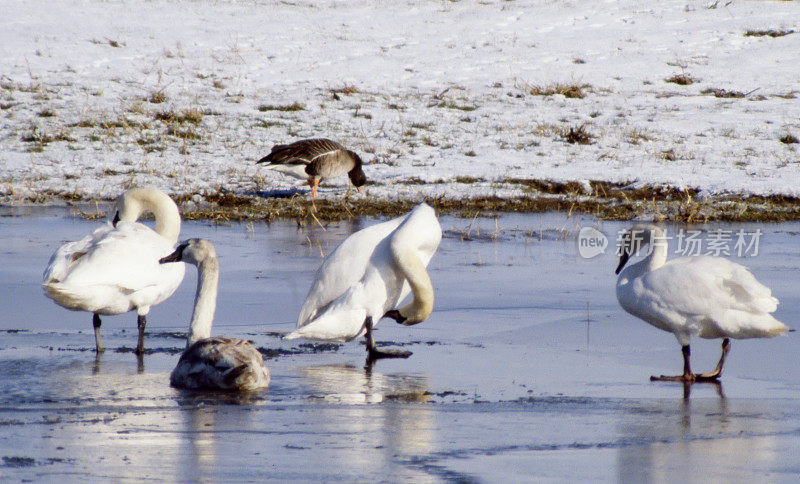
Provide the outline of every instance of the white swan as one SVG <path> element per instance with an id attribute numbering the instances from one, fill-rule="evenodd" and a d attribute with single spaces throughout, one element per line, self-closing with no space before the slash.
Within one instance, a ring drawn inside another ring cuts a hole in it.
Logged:
<path id="1" fill-rule="evenodd" d="M 187 342 L 187 347 L 170 377 L 170 381 L 173 386 L 193 389 L 204 389 L 250 391 L 268 387 L 270 375 L 259 351 L 248 341 L 220 336 L 210 337 L 216 303 L 219 271 L 219 266 L 215 248 L 211 242 L 201 239 L 190 239 L 181 243 L 173 253 L 161 259 L 160 264 L 181 261 L 196 265 L 198 269 L 198 280 L 194 306 Z"/>
<path id="2" fill-rule="evenodd" d="M 629 313 L 660 329 L 674 333 L 682 349 L 685 370 L 681 376 L 652 376 L 651 380 L 681 381 L 690 383 L 696 381 L 717 381 L 721 375 L 730 346 L 730 339 L 770 337 L 784 333 L 789 328 L 771 315 L 777 308 L 778 300 L 771 296 L 770 289 L 758 282 L 747 268 L 722 258 L 706 256 L 684 257 L 667 261 L 667 245 L 664 230 L 653 225 L 637 225 L 626 233 L 621 241 L 616 294 L 620 305 Z M 723 338 L 721 356 L 715 371 L 703 374 L 693 374 L 690 364 L 690 339 L 693 335 L 703 338 Z M 649 243 L 653 249 L 644 259 L 623 269 L 628 259 Z"/>
<path id="3" fill-rule="evenodd" d="M 158 259 L 172 251 L 180 230 L 181 221 L 178 208 L 169 196 L 157 190 L 149 189 L 134 189 L 126 192 L 118 199 L 114 208 L 112 221 L 81 240 L 64 244 L 53 254 L 44 273 L 42 285 L 46 295 L 61 306 L 71 310 L 92 312 L 97 352 L 103 351 L 100 335 L 101 315 L 121 314 L 135 309 L 138 315 L 137 322 L 139 334 L 136 352 L 140 354 L 144 352 L 144 332 L 150 307 L 168 298 L 180 284 L 184 275 L 184 264 L 161 266 Z M 155 231 L 135 221 L 145 212 L 154 213 L 156 224 Z"/>
<path id="4" fill-rule="evenodd" d="M 286 339 L 305 338 L 339 341 L 348 341 L 366 333 L 369 360 L 384 357 L 407 357 L 410 352 L 394 353 L 376 350 L 372 334 L 373 325 L 382 317 L 388 316 L 403 324 L 410 325 L 423 321 L 432 313 L 434 291 L 426 267 L 439 245 L 442 235 L 441 229 L 433 209 L 424 203 L 414 208 L 409 214 L 359 231 L 347 238 L 328 256 L 320 267 L 298 318 L 298 329 L 287 335 Z M 414 293 L 412 301 L 400 309 L 395 307 L 410 291 Z"/>

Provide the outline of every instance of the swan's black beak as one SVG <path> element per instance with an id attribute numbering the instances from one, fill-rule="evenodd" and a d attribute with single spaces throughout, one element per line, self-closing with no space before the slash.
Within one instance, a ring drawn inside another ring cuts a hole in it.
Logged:
<path id="1" fill-rule="evenodd" d="M 119 211 L 116 211 L 112 221 L 112 226 L 115 227 L 116 227 L 120 220 Z"/>
<path id="2" fill-rule="evenodd" d="M 623 251 L 622 256 L 621 254 L 619 264 L 615 270 L 615 274 L 619 274 L 627 262 L 630 256 L 630 255 L 627 251 Z"/>
<path id="3" fill-rule="evenodd" d="M 407 319 L 407 318 L 401 315 L 399 311 L 395 309 L 393 309 L 386 312 L 383 317 L 388 318 L 394 319 L 397 323 L 402 324 L 407 324 L 405 323 Z"/>
<path id="4" fill-rule="evenodd" d="M 162 264 L 173 262 L 178 262 L 182 261 L 182 257 L 183 251 L 187 246 L 186 244 L 182 244 L 177 247 L 175 251 L 169 255 L 164 257 L 159 260 L 159 263 Z"/>

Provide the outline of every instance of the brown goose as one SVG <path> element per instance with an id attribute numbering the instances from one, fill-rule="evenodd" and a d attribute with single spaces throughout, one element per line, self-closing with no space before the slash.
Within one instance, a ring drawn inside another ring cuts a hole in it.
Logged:
<path id="1" fill-rule="evenodd" d="M 353 185 L 360 191 L 366 180 L 362 167 L 362 161 L 357 154 L 338 143 L 328 139 L 307 139 L 284 145 L 275 145 L 269 154 L 261 159 L 256 163 L 267 163 L 266 167 L 294 177 L 306 180 L 310 186 L 312 197 L 316 197 L 318 187 L 321 180 L 328 179 L 347 173 Z"/>

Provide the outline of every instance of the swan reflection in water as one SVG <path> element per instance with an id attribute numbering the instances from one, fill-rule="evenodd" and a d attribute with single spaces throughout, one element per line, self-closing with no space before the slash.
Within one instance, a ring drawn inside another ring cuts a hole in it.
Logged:
<path id="1" fill-rule="evenodd" d="M 779 407 L 762 400 L 731 400 L 711 395 L 715 392 L 722 392 L 721 386 L 707 389 L 702 395 L 698 395 L 703 388 L 694 384 L 695 398 L 669 399 L 651 401 L 632 406 L 620 414 L 620 434 L 630 436 L 630 445 L 619 446 L 616 457 L 617 474 L 619 482 L 700 482 L 712 480 L 733 481 L 762 481 L 766 471 L 774 467 L 779 455 L 782 413 Z"/>
<path id="2" fill-rule="evenodd" d="M 102 353 L 95 353 L 95 357 L 92 366 L 91 375 L 100 375 L 102 368 Z M 137 365 L 136 366 L 137 370 L 137 374 L 143 374 L 145 369 L 144 360 L 144 353 L 135 353 Z"/>
<path id="3" fill-rule="evenodd" d="M 336 404 L 332 407 L 323 405 L 314 411 L 318 435 L 335 435 L 335 440 L 321 444 L 343 465 L 358 469 L 365 475 L 382 475 L 386 468 L 394 467 L 394 459 L 399 455 L 423 455 L 434 451 L 436 432 L 435 416 L 431 405 L 425 404 L 429 399 L 427 378 L 419 375 L 401 374 L 385 374 L 358 367 L 338 365 L 324 365 L 299 368 L 298 372 L 310 387 L 309 396 L 323 404 Z M 412 469 L 397 470 L 409 475 L 395 476 L 398 480 L 412 479 L 416 482 L 423 482 L 431 477 Z"/>
<path id="4" fill-rule="evenodd" d="M 380 403 L 386 401 L 419 402 L 425 402 L 429 400 L 427 391 L 427 379 L 421 376 L 403 374 L 387 375 L 372 371 L 372 365 L 363 368 L 347 365 L 322 365 L 298 368 L 298 372 L 312 385 L 313 389 L 311 396 L 325 401 L 346 404 Z"/>

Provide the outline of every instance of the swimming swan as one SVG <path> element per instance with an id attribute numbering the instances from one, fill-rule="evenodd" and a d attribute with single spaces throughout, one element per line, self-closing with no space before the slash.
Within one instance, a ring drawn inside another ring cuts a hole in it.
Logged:
<path id="1" fill-rule="evenodd" d="M 210 337 L 216 303 L 219 271 L 219 265 L 214 246 L 211 242 L 201 239 L 190 239 L 181 243 L 173 253 L 161 259 L 160 264 L 177 265 L 168 263 L 181 261 L 198 266 L 198 280 L 194 307 L 186 347 L 170 377 L 171 386 L 193 389 L 208 389 L 242 391 L 249 391 L 268 387 L 270 375 L 260 352 L 248 341 L 220 336 Z"/>
<path id="2" fill-rule="evenodd" d="M 376 349 L 372 333 L 374 326 L 384 315 L 406 325 L 416 324 L 426 319 L 432 313 L 434 294 L 433 287 L 426 268 L 441 240 L 442 232 L 434 211 L 431 207 L 423 203 L 414 208 L 409 214 L 356 232 L 343 241 L 324 261 L 318 271 L 298 318 L 298 329 L 287 335 L 286 339 L 305 338 L 339 341 L 348 341 L 366 334 L 368 360 L 386 357 L 407 357 L 411 353 L 381 351 Z M 412 301 L 397 310 L 396 305 L 410 292 L 414 293 Z"/>
<path id="3" fill-rule="evenodd" d="M 269 154 L 260 159 L 257 163 L 266 163 L 267 168 L 307 181 L 311 188 L 311 197 L 316 197 L 319 184 L 322 180 L 333 178 L 347 173 L 353 185 L 360 191 L 362 186 L 366 183 L 366 178 L 362 168 L 362 160 L 356 153 L 329 139 L 307 139 L 284 145 L 275 145 Z"/>
<path id="4" fill-rule="evenodd" d="M 637 225 L 625 234 L 620 245 L 620 261 L 615 273 L 619 274 L 615 294 L 621 306 L 629 313 L 660 329 L 674 333 L 682 349 L 684 364 L 683 374 L 679 376 L 652 376 L 651 380 L 692 382 L 697 381 L 718 381 L 730 348 L 730 338 L 740 339 L 777 336 L 789 328 L 771 315 L 777 308 L 778 300 L 771 296 L 770 289 L 758 282 L 747 268 L 723 258 L 707 256 L 684 257 L 667 261 L 667 247 L 664 230 L 653 225 Z M 702 374 L 693 374 L 690 364 L 690 339 L 693 335 L 703 338 L 723 338 L 721 357 L 714 371 Z M 653 250 L 642 260 L 623 269 L 628 259 L 649 243 Z"/>
<path id="5" fill-rule="evenodd" d="M 47 296 L 61 306 L 71 310 L 92 312 L 97 353 L 104 351 L 100 337 L 101 315 L 121 314 L 136 309 L 139 335 L 136 351 L 140 355 L 144 350 L 144 333 L 147 315 L 151 307 L 167 299 L 179 285 L 184 275 L 184 264 L 161 266 L 158 259 L 172 251 L 179 235 L 181 222 L 178 208 L 169 196 L 157 190 L 149 189 L 133 189 L 124 193 L 117 201 L 113 211 L 112 222 L 101 227 L 81 240 L 64 244 L 53 253 L 43 276 L 43 288 Z M 155 231 L 135 221 L 146 211 L 155 215 Z"/>

